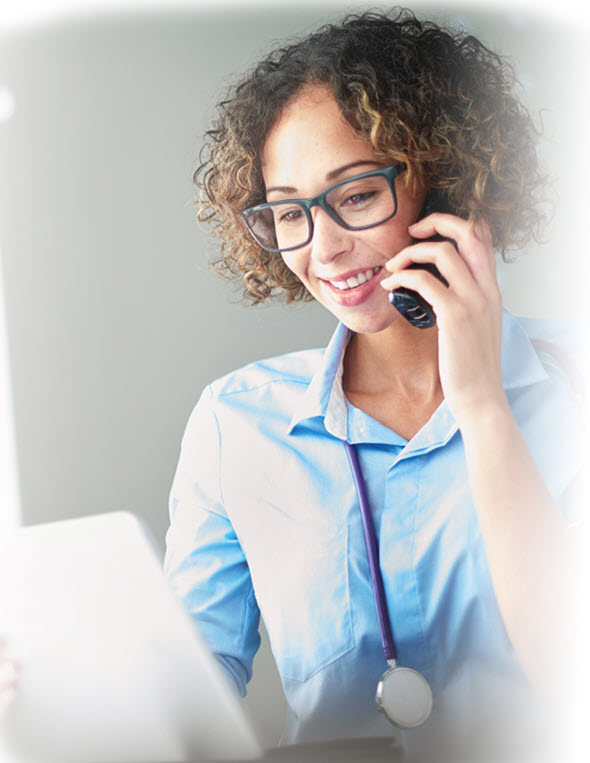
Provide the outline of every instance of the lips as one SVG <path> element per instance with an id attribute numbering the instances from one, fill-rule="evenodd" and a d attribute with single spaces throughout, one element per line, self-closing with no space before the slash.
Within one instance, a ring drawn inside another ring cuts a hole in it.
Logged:
<path id="1" fill-rule="evenodd" d="M 346 290 L 355 288 L 370 280 L 382 267 L 376 267 L 355 274 L 345 279 L 327 279 L 330 285 L 340 290 Z"/>
<path id="2" fill-rule="evenodd" d="M 382 266 L 376 267 L 339 276 L 333 279 L 320 279 L 322 283 L 329 292 L 333 301 L 343 306 L 351 307 L 359 305 L 367 299 L 373 292 L 379 282 L 379 276 L 382 272 Z"/>

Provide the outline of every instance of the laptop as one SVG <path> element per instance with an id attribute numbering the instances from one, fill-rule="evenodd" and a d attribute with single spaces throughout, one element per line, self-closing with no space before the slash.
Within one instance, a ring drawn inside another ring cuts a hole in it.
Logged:
<path id="1" fill-rule="evenodd" d="M 156 547 L 143 523 L 129 512 L 111 513 L 20 528 L 0 538 L 0 634 L 5 638 L 10 655 L 22 664 L 18 697 L 1 724 L 0 758 L 15 763 L 140 763 L 253 759 L 263 752 L 239 697 L 165 579 Z"/>

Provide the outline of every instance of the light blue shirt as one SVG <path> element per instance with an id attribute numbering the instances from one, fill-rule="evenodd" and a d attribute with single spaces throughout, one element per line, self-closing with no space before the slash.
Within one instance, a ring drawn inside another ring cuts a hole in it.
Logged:
<path id="1" fill-rule="evenodd" d="M 382 652 L 356 492 L 342 440 L 357 444 L 375 523 L 388 606 L 398 652 L 398 664 L 420 670 L 433 687 L 434 711 L 424 729 L 469 717 L 488 700 L 491 708 L 510 686 L 521 699 L 529 690 L 506 633 L 495 598 L 467 476 L 461 435 L 445 401 L 409 442 L 350 404 L 342 393 L 342 359 L 351 332 L 339 325 L 327 349 L 303 351 L 254 363 L 207 386 L 188 423 L 171 495 L 171 525 L 167 539 L 166 573 L 215 654 L 243 694 L 259 644 L 258 623 L 262 612 L 288 703 L 284 742 L 295 742 L 334 737 L 391 734 L 391 727 L 375 708 L 375 685 L 387 666 Z M 579 467 L 578 408 L 569 381 L 550 358 L 543 364 L 528 335 L 560 343 L 565 335 L 561 327 L 548 321 L 521 321 L 504 312 L 502 371 L 510 405 L 551 493 L 573 522 L 572 495 Z M 404 732 L 417 738 L 424 730 Z"/>

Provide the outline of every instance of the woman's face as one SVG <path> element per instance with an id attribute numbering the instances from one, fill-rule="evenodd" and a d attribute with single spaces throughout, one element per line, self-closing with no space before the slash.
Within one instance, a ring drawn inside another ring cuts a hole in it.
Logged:
<path id="1" fill-rule="evenodd" d="M 313 296 L 349 328 L 358 333 L 374 333 L 385 329 L 400 317 L 388 300 L 387 293 L 379 284 L 388 275 L 382 266 L 412 241 L 407 229 L 417 218 L 424 200 L 425 192 L 412 197 L 402 183 L 396 180 L 398 207 L 394 217 L 375 227 L 356 231 L 343 229 L 319 207 L 312 208 L 314 229 L 312 241 L 307 246 L 282 254 L 286 265 L 301 281 Z M 370 143 L 357 137 L 344 119 L 330 90 L 323 86 L 309 86 L 288 104 L 268 134 L 262 154 L 262 167 L 268 201 L 313 197 L 332 184 L 358 174 L 394 163 L 377 155 Z M 360 275 L 369 278 L 365 282 L 342 289 L 343 283 Z"/>

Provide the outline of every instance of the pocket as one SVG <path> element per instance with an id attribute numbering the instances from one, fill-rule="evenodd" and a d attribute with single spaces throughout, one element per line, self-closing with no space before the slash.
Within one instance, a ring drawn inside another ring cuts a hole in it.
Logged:
<path id="1" fill-rule="evenodd" d="M 274 556 L 272 583 L 264 585 L 264 592 L 257 593 L 279 672 L 283 677 L 303 682 L 352 649 L 354 645 L 348 575 L 348 526 L 319 531 L 317 527 L 302 526 L 291 529 L 289 541 Z"/>

